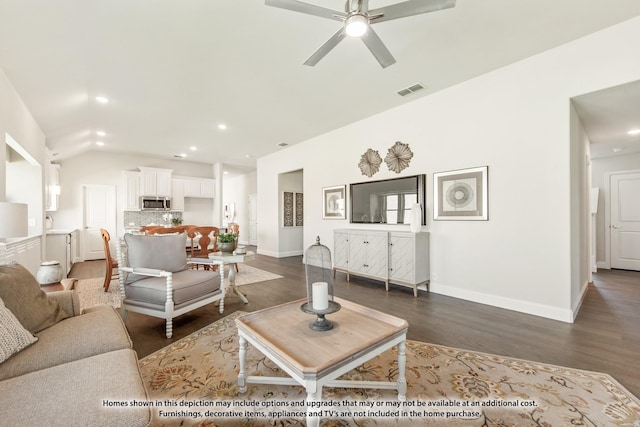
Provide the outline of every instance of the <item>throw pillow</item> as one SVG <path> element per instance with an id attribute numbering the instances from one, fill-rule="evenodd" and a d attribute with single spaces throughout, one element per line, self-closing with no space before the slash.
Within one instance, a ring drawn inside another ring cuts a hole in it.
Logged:
<path id="1" fill-rule="evenodd" d="M 177 272 L 187 269 L 186 250 L 186 233 L 181 233 L 176 235 L 143 235 L 125 234 L 124 239 L 127 246 L 127 258 L 129 267 L 134 268 L 145 268 L 162 270 L 172 272 Z M 145 276 L 129 274 L 124 284 L 129 284 L 145 278 Z"/>
<path id="2" fill-rule="evenodd" d="M 45 292 L 41 290 L 40 286 L 34 276 L 20 264 L 10 264 L 8 265 L 0 265 L 0 296 L 4 301 L 5 306 L 12 312 L 24 328 L 35 334 L 70 316 L 59 305 L 56 301 L 48 298 Z"/>
<path id="3" fill-rule="evenodd" d="M 38 340 L 23 327 L 10 310 L 6 308 L 2 299 L 0 297 L 0 363 L 2 363 L 14 354 L 34 343 Z"/>

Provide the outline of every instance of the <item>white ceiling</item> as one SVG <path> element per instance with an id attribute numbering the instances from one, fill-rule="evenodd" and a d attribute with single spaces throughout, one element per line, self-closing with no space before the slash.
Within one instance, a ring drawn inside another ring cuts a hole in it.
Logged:
<path id="1" fill-rule="evenodd" d="M 0 0 L 0 64 L 47 136 L 47 146 L 61 159 L 89 150 L 147 153 L 169 158 L 179 153 L 188 153 L 186 160 L 208 163 L 221 162 L 241 169 L 255 167 L 255 159 L 279 149 L 278 143 L 293 144 L 423 96 L 622 21 L 640 15 L 639 0 L 596 1 L 592 0 L 458 0 L 455 8 L 382 23 L 374 28 L 398 62 L 383 70 L 360 40 L 347 38 L 313 68 L 301 64 L 341 26 L 339 22 L 266 6 L 259 0 Z M 403 99 L 395 92 L 419 82 L 428 88 Z M 308 1 L 342 11 L 343 0 Z M 594 111 L 600 99 L 596 96 L 587 99 L 579 111 Z M 398 2 L 391 0 L 370 0 L 371 9 Z M 105 106 L 94 101 L 99 94 L 111 99 Z M 217 130 L 219 122 L 229 125 L 226 131 Z M 108 134 L 99 138 L 96 131 L 103 130 Z M 95 145 L 97 140 L 105 141 L 103 148 Z M 593 139 L 597 144 L 605 135 Z"/>

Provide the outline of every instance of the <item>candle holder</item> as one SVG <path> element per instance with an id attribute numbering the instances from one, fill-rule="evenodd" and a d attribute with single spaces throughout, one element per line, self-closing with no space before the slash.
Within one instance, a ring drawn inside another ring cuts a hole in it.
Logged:
<path id="1" fill-rule="evenodd" d="M 333 328 L 334 324 L 325 318 L 326 315 L 339 311 L 341 307 L 340 304 L 334 301 L 332 266 L 330 250 L 325 246 L 320 244 L 320 238 L 317 236 L 315 244 L 309 247 L 305 253 L 305 267 L 306 279 L 307 301 L 301 305 L 301 310 L 306 313 L 316 315 L 315 321 L 311 322 L 309 326 L 313 331 L 326 331 Z"/>
<path id="2" fill-rule="evenodd" d="M 329 301 L 329 305 L 327 309 L 323 310 L 317 310 L 310 306 L 308 302 L 303 303 L 301 307 L 302 311 L 308 314 L 314 314 L 317 316 L 315 320 L 308 325 L 312 330 L 319 331 L 325 331 L 329 330 L 333 328 L 333 323 L 326 319 L 324 315 L 333 313 L 339 311 L 341 307 L 340 304 L 334 301 Z"/>

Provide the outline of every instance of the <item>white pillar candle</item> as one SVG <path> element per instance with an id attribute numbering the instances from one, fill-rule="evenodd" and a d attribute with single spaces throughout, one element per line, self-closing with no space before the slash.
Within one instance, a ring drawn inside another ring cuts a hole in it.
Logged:
<path id="1" fill-rule="evenodd" d="M 312 306 L 314 310 L 324 310 L 328 309 L 328 282 L 316 282 L 312 284 Z"/>

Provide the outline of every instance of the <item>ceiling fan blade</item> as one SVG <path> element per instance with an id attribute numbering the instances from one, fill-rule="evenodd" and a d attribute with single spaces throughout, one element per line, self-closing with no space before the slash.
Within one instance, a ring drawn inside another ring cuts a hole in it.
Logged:
<path id="1" fill-rule="evenodd" d="M 373 30 L 370 25 L 366 32 L 361 38 L 365 44 L 371 52 L 376 58 L 382 67 L 385 68 L 395 63 L 395 59 L 374 30 Z"/>
<path id="2" fill-rule="evenodd" d="M 345 38 L 346 34 L 344 27 L 341 27 L 339 31 L 337 32 L 326 42 L 310 57 L 304 62 L 304 65 L 313 66 L 315 65 L 341 41 Z"/>
<path id="3" fill-rule="evenodd" d="M 370 21 L 372 24 L 415 15 L 441 10 L 455 7 L 456 0 L 410 0 L 369 11 L 369 12 L 372 17 Z"/>
<path id="4" fill-rule="evenodd" d="M 344 21 L 347 15 L 345 13 L 329 9 L 295 0 L 265 0 L 265 5 L 276 7 L 289 10 L 307 14 L 339 21 Z"/>

